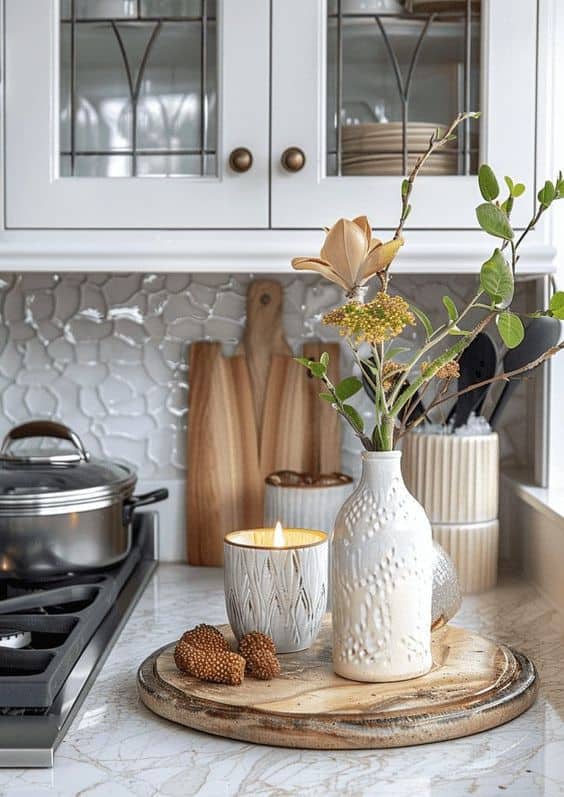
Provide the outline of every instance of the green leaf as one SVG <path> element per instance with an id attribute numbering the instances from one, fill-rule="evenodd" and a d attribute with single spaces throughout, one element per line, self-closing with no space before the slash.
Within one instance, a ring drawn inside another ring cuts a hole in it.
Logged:
<path id="1" fill-rule="evenodd" d="M 558 291 L 553 294 L 550 300 L 549 307 L 550 312 L 552 316 L 560 320 L 564 320 L 564 291 Z"/>
<path id="2" fill-rule="evenodd" d="M 526 187 L 523 183 L 516 183 L 512 191 L 512 197 L 517 198 L 524 194 Z"/>
<path id="3" fill-rule="evenodd" d="M 410 308 L 415 315 L 424 327 L 426 334 L 427 339 L 429 339 L 433 333 L 433 328 L 430 320 L 426 314 L 421 310 L 414 305 L 410 305 Z"/>
<path id="4" fill-rule="evenodd" d="M 467 336 L 472 334 L 472 330 L 463 330 L 458 327 L 454 327 L 449 330 L 449 334 L 455 336 Z"/>
<path id="5" fill-rule="evenodd" d="M 334 403 L 334 399 L 331 393 L 325 392 L 320 392 L 319 395 L 320 398 L 329 403 L 332 404 Z"/>
<path id="6" fill-rule="evenodd" d="M 509 311 L 505 311 L 497 315 L 496 322 L 499 333 L 505 345 L 511 349 L 520 345 L 524 338 L 524 328 L 520 318 L 516 314 Z"/>
<path id="7" fill-rule="evenodd" d="M 311 373 L 316 377 L 321 379 L 325 376 L 326 372 L 326 367 L 323 363 L 314 361 L 310 361 L 309 366 L 308 366 Z"/>
<path id="8" fill-rule="evenodd" d="M 509 217 L 513 208 L 514 200 L 512 196 L 509 196 L 506 200 L 501 203 L 501 208 L 504 213 Z"/>
<path id="9" fill-rule="evenodd" d="M 478 222 L 484 231 L 494 236 L 508 240 L 512 239 L 514 234 L 511 225 L 507 216 L 501 209 L 490 203 L 487 202 L 480 205 L 476 208 L 476 214 Z"/>
<path id="10" fill-rule="evenodd" d="M 301 357 L 296 357 L 295 360 L 297 362 L 305 367 L 309 368 L 311 362 L 309 358 Z"/>
<path id="11" fill-rule="evenodd" d="M 409 180 L 407 179 L 402 180 L 401 193 L 402 198 L 406 198 L 409 188 Z"/>
<path id="12" fill-rule="evenodd" d="M 363 433 L 364 427 L 364 423 L 362 418 L 356 409 L 352 405 L 344 404 L 343 408 L 346 414 L 352 422 L 357 430 Z"/>
<path id="13" fill-rule="evenodd" d="M 448 315 L 451 322 L 456 322 L 459 316 L 458 311 L 454 302 L 448 295 L 442 297 L 443 304 L 445 307 Z"/>
<path id="14" fill-rule="evenodd" d="M 491 256 L 482 266 L 480 274 L 480 286 L 489 296 L 494 304 L 498 306 L 506 307 L 512 302 L 514 291 L 514 280 L 511 268 L 498 247 Z"/>
<path id="15" fill-rule="evenodd" d="M 387 360 L 391 360 L 398 355 L 412 350 L 408 347 L 394 346 L 387 350 L 385 355 Z"/>
<path id="16" fill-rule="evenodd" d="M 343 401 L 358 393 L 362 388 L 362 383 L 356 376 L 350 376 L 342 380 L 335 388 L 335 392 L 339 400 Z"/>
<path id="17" fill-rule="evenodd" d="M 495 200 L 499 194 L 499 185 L 495 175 L 490 166 L 486 164 L 482 164 L 479 169 L 478 180 L 480 191 L 484 199 L 488 201 Z"/>
<path id="18" fill-rule="evenodd" d="M 320 357 L 320 362 L 326 367 L 328 367 L 329 363 L 329 355 L 327 352 L 323 352 Z"/>
<path id="19" fill-rule="evenodd" d="M 504 180 L 508 188 L 511 195 L 513 195 L 514 186 L 513 179 L 508 176 L 504 176 Z"/>
<path id="20" fill-rule="evenodd" d="M 556 189 L 553 183 L 548 179 L 540 190 L 537 196 L 538 200 L 544 208 L 548 208 L 556 196 Z"/>

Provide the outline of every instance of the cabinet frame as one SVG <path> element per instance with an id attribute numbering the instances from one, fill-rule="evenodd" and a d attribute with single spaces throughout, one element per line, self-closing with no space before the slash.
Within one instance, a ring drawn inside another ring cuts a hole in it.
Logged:
<path id="1" fill-rule="evenodd" d="M 247 34 L 253 43 L 253 47 L 241 47 L 235 23 L 240 22 L 240 4 L 235 0 L 218 0 L 218 89 L 219 95 L 217 177 L 85 178 L 59 178 L 59 0 L 4 0 L 5 62 L 4 100 L 5 140 L 4 144 L 6 193 L 5 229 L 138 229 L 259 228 L 268 226 L 269 139 L 268 133 L 269 83 L 269 40 L 262 34 L 269 29 L 269 7 L 263 0 L 246 0 Z M 255 161 L 248 172 L 239 175 L 228 167 L 229 153 L 239 146 L 249 147 Z"/>
<path id="2" fill-rule="evenodd" d="M 378 230 L 394 230 L 398 220 L 401 177 L 334 177 L 326 175 L 326 52 L 327 0 L 273 0 L 272 93 L 273 98 L 272 123 L 273 172 L 272 177 L 272 226 L 283 228 L 310 228 L 329 224 L 338 217 L 368 214 Z M 536 135 L 537 0 L 482 0 L 480 155 L 501 175 L 508 174 L 526 183 L 531 191 L 535 185 Z M 480 202 L 476 176 L 420 176 L 413 200 L 413 209 L 409 222 L 410 229 L 469 230 L 478 228 L 473 209 Z M 306 166 L 294 175 L 284 172 L 279 161 L 280 153 L 288 146 L 299 146 L 306 153 Z M 513 218 L 516 227 L 527 224 L 533 200 L 517 205 Z M 519 53 L 516 63 L 507 56 L 507 18 L 511 18 L 512 50 Z M 300 115 L 294 111 L 295 86 L 300 90 Z M 519 85 L 519 103 L 508 87 Z M 443 199 L 437 213 L 437 196 Z"/>

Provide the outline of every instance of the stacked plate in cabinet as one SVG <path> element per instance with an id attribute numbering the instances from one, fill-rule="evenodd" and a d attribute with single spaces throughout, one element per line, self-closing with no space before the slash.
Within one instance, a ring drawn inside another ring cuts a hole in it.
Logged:
<path id="1" fill-rule="evenodd" d="M 399 175 L 404 174 L 403 153 L 403 124 L 398 122 L 366 123 L 348 126 L 342 128 L 342 175 L 370 175 L 374 176 Z M 409 122 L 406 127 L 407 171 L 411 170 L 422 153 L 426 151 L 431 136 L 435 130 L 444 133 L 444 128 L 437 124 L 418 122 Z M 452 142 L 431 156 L 422 168 L 421 174 L 432 175 L 451 175 L 457 173 L 458 157 L 456 142 Z"/>

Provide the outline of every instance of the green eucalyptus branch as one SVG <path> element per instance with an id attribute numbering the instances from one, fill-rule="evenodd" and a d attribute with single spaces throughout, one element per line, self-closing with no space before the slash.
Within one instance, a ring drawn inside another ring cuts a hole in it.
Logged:
<path id="1" fill-rule="evenodd" d="M 397 398 L 411 371 L 420 360 L 426 354 L 437 344 L 442 341 L 456 329 L 458 329 L 458 324 L 470 311 L 476 307 L 476 304 L 483 294 L 481 289 L 461 312 L 456 320 L 450 321 L 439 335 L 431 337 L 416 354 L 408 364 L 406 368 L 391 394 L 390 399 L 392 406 Z M 471 341 L 471 337 L 462 349 L 463 350 Z M 469 334 L 466 338 L 470 337 Z"/>

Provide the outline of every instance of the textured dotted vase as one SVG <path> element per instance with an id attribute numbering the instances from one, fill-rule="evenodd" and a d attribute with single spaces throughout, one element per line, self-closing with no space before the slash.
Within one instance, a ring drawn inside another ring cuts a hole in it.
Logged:
<path id="1" fill-rule="evenodd" d="M 333 624 L 333 665 L 336 673 L 350 679 L 369 682 L 388 682 L 418 677 L 429 671 L 432 665 L 431 642 L 433 555 L 431 526 L 422 507 L 407 490 L 401 472 L 401 451 L 387 452 L 362 452 L 363 470 L 358 487 L 346 501 L 337 517 L 333 539 L 332 590 Z"/>

